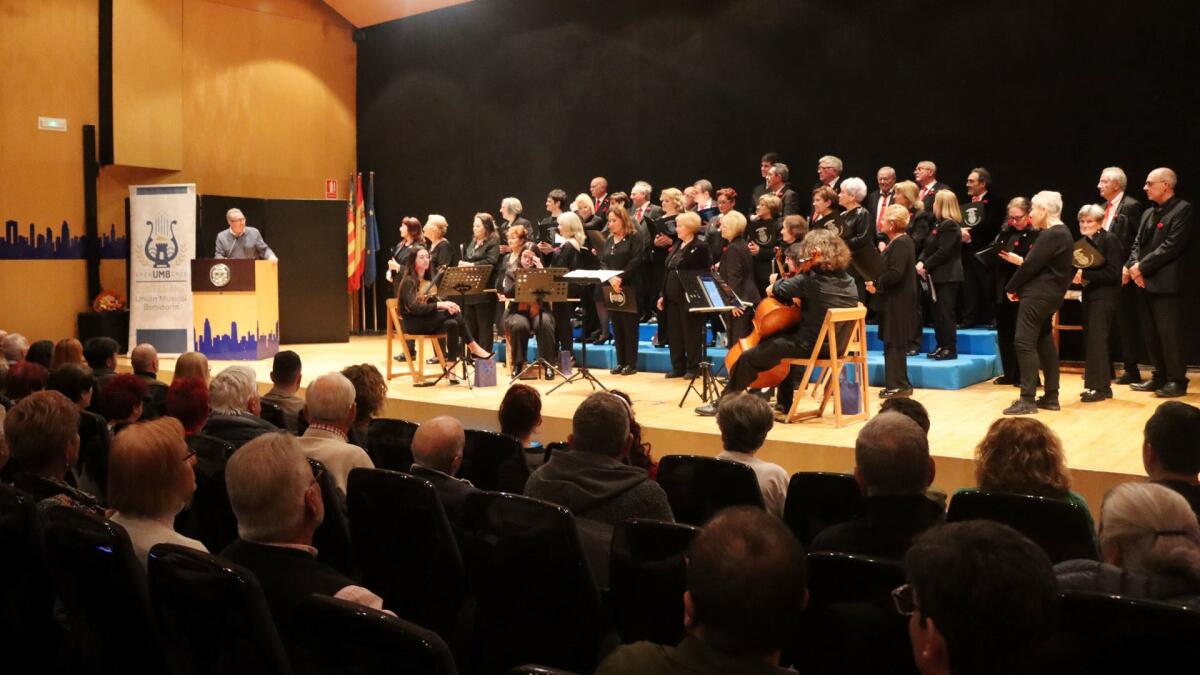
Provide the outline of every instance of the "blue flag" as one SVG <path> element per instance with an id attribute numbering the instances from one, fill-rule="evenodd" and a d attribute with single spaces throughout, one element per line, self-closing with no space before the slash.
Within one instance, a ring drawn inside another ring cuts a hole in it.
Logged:
<path id="1" fill-rule="evenodd" d="M 376 254 L 380 248 L 380 239 L 374 205 L 374 172 L 369 172 L 369 178 L 366 193 L 366 241 L 364 249 L 365 262 L 364 275 L 364 286 L 374 285 L 377 273 L 376 264 Z"/>

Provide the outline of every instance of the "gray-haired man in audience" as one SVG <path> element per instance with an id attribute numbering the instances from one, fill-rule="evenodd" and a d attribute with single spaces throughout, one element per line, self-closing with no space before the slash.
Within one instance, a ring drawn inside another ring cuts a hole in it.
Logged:
<path id="1" fill-rule="evenodd" d="M 355 468 L 374 468 L 373 462 L 363 449 L 347 441 L 347 432 L 356 418 L 355 389 L 350 380 L 340 373 L 333 372 L 322 375 L 311 382 L 306 391 L 306 407 L 309 425 L 300 441 L 301 448 L 307 457 L 320 461 L 330 473 L 338 489 L 345 495 L 349 473 Z"/>

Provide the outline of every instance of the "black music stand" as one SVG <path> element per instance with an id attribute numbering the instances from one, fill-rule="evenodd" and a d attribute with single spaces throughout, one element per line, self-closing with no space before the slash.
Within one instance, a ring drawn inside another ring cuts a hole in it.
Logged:
<path id="1" fill-rule="evenodd" d="M 459 314 L 459 322 L 465 321 L 466 296 L 471 295 L 482 295 L 494 267 L 488 265 L 446 268 L 438 290 L 438 297 L 448 297 L 452 293 L 458 296 Z M 454 355 L 455 361 L 448 362 L 443 371 L 433 382 L 418 384 L 413 386 L 434 386 L 447 377 L 451 378 L 450 383 L 454 384 L 454 366 L 461 364 L 462 378 L 470 389 L 472 385 L 468 375 L 467 346 L 460 330 L 459 353 Z"/>
<path id="2" fill-rule="evenodd" d="M 587 364 L 586 354 L 587 340 L 583 339 L 581 343 L 581 359 L 576 365 L 572 375 L 548 391 L 547 396 L 553 393 L 560 387 L 579 380 L 584 380 L 591 384 L 593 391 L 598 387 L 605 392 L 609 391 L 596 377 L 591 374 Z M 601 280 L 601 270 L 581 270 L 573 271 L 564 277 L 566 281 L 580 285 L 597 285 L 605 282 Z"/>
<path id="3" fill-rule="evenodd" d="M 745 312 L 746 306 L 720 277 L 717 273 L 678 271 L 679 277 L 685 293 L 689 313 L 702 314 L 724 314 L 740 308 Z M 694 391 L 705 404 L 721 395 L 720 385 L 712 374 L 712 363 L 708 360 L 707 343 L 707 334 L 701 338 L 701 359 L 698 373 L 691 378 L 678 407 L 682 407 L 689 395 Z M 695 385 L 697 379 L 701 380 L 700 388 Z M 704 327 L 707 332 L 707 320 Z"/>
<path id="4" fill-rule="evenodd" d="M 542 305 L 548 302 L 568 302 L 567 283 L 560 278 L 569 271 L 565 268 L 531 268 L 515 270 L 515 298 L 520 303 L 538 303 Z M 545 346 L 538 342 L 538 358 L 531 362 L 527 362 L 522 369 L 513 376 L 510 385 L 518 381 L 527 371 L 536 366 L 541 366 L 544 372 L 552 372 L 563 378 L 567 377 L 552 363 L 544 357 L 543 351 Z M 512 352 L 510 341 L 508 358 L 511 364 Z M 546 313 L 547 309 L 543 308 L 541 312 Z"/>

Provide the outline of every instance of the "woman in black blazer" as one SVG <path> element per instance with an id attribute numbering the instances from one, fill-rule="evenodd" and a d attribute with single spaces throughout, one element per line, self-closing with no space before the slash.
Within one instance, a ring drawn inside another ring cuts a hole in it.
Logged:
<path id="1" fill-rule="evenodd" d="M 993 384 L 1019 386 L 1020 380 L 1020 369 L 1014 345 L 1018 304 L 1007 297 L 1006 286 L 1017 268 L 1016 264 L 999 255 L 1000 251 L 1010 253 L 1022 258 L 1027 255 L 1037 236 L 1038 230 L 1032 226 L 1029 217 L 1030 204 L 1027 198 L 1019 196 L 1010 200 L 1007 207 L 1008 218 L 998 234 L 994 243 L 999 246 L 995 266 L 993 294 L 996 321 L 997 339 L 1003 374 L 993 380 Z"/>
<path id="2" fill-rule="evenodd" d="M 600 292 L 605 296 L 613 326 L 617 360 L 617 366 L 611 370 L 611 374 L 630 375 L 637 373 L 639 335 L 637 293 L 644 264 L 644 245 L 637 233 L 626 210 L 620 204 L 611 204 L 607 218 L 610 234 L 600 260 L 603 269 L 623 271 L 621 275 L 610 279 L 608 283 L 600 286 Z"/>
<path id="3" fill-rule="evenodd" d="M 747 224 L 745 235 L 748 248 L 754 259 L 754 280 L 760 295 L 768 286 L 776 254 L 776 249 L 779 245 L 779 230 L 778 219 L 782 211 L 782 200 L 774 194 L 764 194 L 758 201 L 754 220 Z"/>
<path id="4" fill-rule="evenodd" d="M 1085 357 L 1084 390 L 1081 394 L 1081 401 L 1087 403 L 1101 401 L 1112 397 L 1111 383 L 1112 363 L 1109 351 L 1109 337 L 1118 306 L 1124 260 L 1123 245 L 1118 235 L 1102 228 L 1104 208 L 1098 205 L 1086 205 L 1078 213 L 1080 232 L 1104 258 L 1104 262 L 1078 269 L 1072 282 L 1083 286 L 1082 294 L 1084 314 Z M 1077 267 L 1080 260 L 1076 257 Z"/>
<path id="5" fill-rule="evenodd" d="M 417 218 L 409 216 L 403 218 L 400 229 L 401 241 L 391 250 L 391 256 L 387 264 L 386 279 L 394 284 L 394 293 L 398 294 L 401 274 L 413 247 L 423 243 L 421 236 L 422 227 L 420 222 Z"/>
<path id="6" fill-rule="evenodd" d="M 411 255 L 407 257 L 398 285 L 398 308 L 404 332 L 410 335 L 426 335 L 445 332 L 449 359 L 459 357 L 459 340 L 463 341 L 472 355 L 479 358 L 490 358 L 491 354 L 474 340 L 469 328 L 462 320 L 459 305 L 451 300 L 439 300 L 433 293 L 437 289 L 432 289 L 425 294 L 421 293 L 421 284 L 429 279 L 430 259 L 428 250 L 420 244 L 413 246 Z"/>
<path id="7" fill-rule="evenodd" d="M 961 213 L 956 196 L 950 190 L 939 190 L 934 199 L 933 213 L 938 222 L 931 232 L 916 268 L 919 275 L 931 282 L 934 298 L 934 325 L 938 348 L 927 357 L 937 360 L 957 359 L 956 334 L 956 309 L 958 293 L 963 281 L 963 270 L 961 258 Z"/>
<path id="8" fill-rule="evenodd" d="M 443 268 L 456 265 L 458 261 L 459 250 L 446 239 L 448 224 L 444 217 L 432 213 L 428 218 L 422 232 L 427 241 L 431 259 L 430 269 L 435 273 Z"/>
<path id="9" fill-rule="evenodd" d="M 584 260 L 586 247 L 586 241 L 581 222 L 574 212 L 564 212 L 557 216 L 555 220 L 558 233 L 561 238 L 561 242 L 554 244 L 543 242 L 538 245 L 546 261 L 546 266 L 572 270 L 588 268 Z M 556 329 L 557 347 L 559 351 L 573 352 L 573 328 L 571 324 L 573 313 L 573 304 L 569 302 L 554 304 L 553 310 Z M 568 297 L 582 302 L 591 286 L 568 284 Z"/>
<path id="10" fill-rule="evenodd" d="M 495 289 L 503 274 L 503 267 L 500 263 L 500 243 L 495 231 L 495 222 L 491 215 L 486 213 L 476 213 L 473 224 L 473 238 L 463 252 L 459 266 L 472 266 L 491 265 L 493 269 L 486 288 Z M 484 345 L 490 346 L 494 344 L 494 324 L 499 305 L 495 292 L 467 297 L 465 312 L 466 324 L 472 334 Z"/>
<path id="11" fill-rule="evenodd" d="M 883 213 L 883 232 L 889 239 L 883 253 L 884 271 L 875 282 L 865 282 L 866 291 L 875 295 L 880 313 L 879 335 L 884 344 L 885 388 L 879 393 L 880 398 L 909 397 L 914 390 L 907 374 L 907 351 L 915 330 L 919 297 L 916 270 L 916 245 L 906 233 L 910 215 L 907 208 L 898 204 L 892 204 Z"/>
<path id="12" fill-rule="evenodd" d="M 740 300 L 756 305 L 761 299 L 754 273 L 754 260 L 744 236 L 746 225 L 746 218 L 740 211 L 732 210 L 722 216 L 720 225 L 722 238 L 729 243 L 725 246 L 717 268 L 721 277 Z M 751 333 L 752 307 L 745 310 L 735 310 L 726 316 L 726 329 L 730 346 Z"/>
<path id="13" fill-rule="evenodd" d="M 702 224 L 699 215 L 691 211 L 678 216 L 676 220 L 676 233 L 679 240 L 671 247 L 666 260 L 666 273 L 661 293 L 657 301 L 659 310 L 666 313 L 669 338 L 671 369 L 666 375 L 667 379 L 696 375 L 699 369 L 701 346 L 706 319 L 703 315 L 689 312 L 680 272 L 704 272 L 712 266 L 708 246 L 697 237 Z"/>

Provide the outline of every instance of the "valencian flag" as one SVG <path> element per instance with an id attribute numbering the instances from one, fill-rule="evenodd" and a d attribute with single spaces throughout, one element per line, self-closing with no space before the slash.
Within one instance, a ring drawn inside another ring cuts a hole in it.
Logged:
<path id="1" fill-rule="evenodd" d="M 354 206 L 355 202 L 355 193 L 354 176 L 352 175 L 348 185 L 347 222 L 347 265 L 348 293 L 353 293 L 359 289 L 359 279 L 356 273 L 359 266 L 359 253 L 361 246 L 358 240 Z"/>
<path id="2" fill-rule="evenodd" d="M 366 233 L 364 249 L 365 260 L 362 286 L 372 286 L 375 282 L 377 274 L 376 253 L 380 248 L 378 228 L 374 205 L 374 172 L 369 172 L 366 201 Z"/>
<path id="3" fill-rule="evenodd" d="M 356 243 L 356 266 L 354 272 L 354 289 L 356 290 L 362 287 L 362 280 L 364 268 L 364 252 L 366 241 L 366 221 L 362 180 L 362 174 L 357 173 L 355 183 L 356 192 L 355 207 Z"/>

